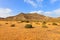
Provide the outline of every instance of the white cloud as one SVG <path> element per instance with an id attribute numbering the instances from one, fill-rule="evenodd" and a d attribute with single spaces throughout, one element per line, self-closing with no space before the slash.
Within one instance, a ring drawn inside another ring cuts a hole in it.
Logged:
<path id="1" fill-rule="evenodd" d="M 28 13 L 43 13 L 43 11 L 39 10 L 40 11 L 34 11 Z"/>
<path id="2" fill-rule="evenodd" d="M 24 2 L 28 3 L 34 7 L 40 7 L 40 8 L 44 6 L 43 1 L 46 1 L 44 0 L 24 0 Z M 53 4 L 58 1 L 60 0 L 49 0 L 49 3 Z M 45 3 L 45 5 L 46 5 L 46 4 Z"/>
<path id="3" fill-rule="evenodd" d="M 43 2 L 43 0 L 35 0 L 38 2 Z"/>
<path id="4" fill-rule="evenodd" d="M 53 17 L 60 17 L 60 9 L 57 9 L 52 11 L 46 12 L 45 11 L 45 15 Z"/>
<path id="5" fill-rule="evenodd" d="M 39 7 L 43 7 L 43 4 L 42 4 L 44 0 L 36 0 L 37 4 Z"/>
<path id="6" fill-rule="evenodd" d="M 34 0 L 24 0 L 24 2 L 31 4 L 33 7 L 37 7 L 37 6 L 41 7 L 42 5 L 43 0 L 36 0 L 34 1 Z M 36 2 L 35 2 L 36 1 Z"/>
<path id="7" fill-rule="evenodd" d="M 52 4 L 53 3 L 54 3 L 58 1 L 59 0 L 50 0 Z"/>
<path id="8" fill-rule="evenodd" d="M 37 13 L 41 14 L 52 17 L 60 17 L 60 9 L 56 9 L 56 10 L 49 11 L 45 11 L 45 12 L 40 10 L 38 11 L 33 11 L 29 13 Z"/>
<path id="9" fill-rule="evenodd" d="M 10 16 L 12 16 L 12 10 L 8 8 L 0 8 L 0 17 L 5 17 L 3 18 Z"/>
<path id="10" fill-rule="evenodd" d="M 54 13 L 59 14 L 60 14 L 60 9 L 57 9 L 53 11 Z"/>
<path id="11" fill-rule="evenodd" d="M 36 6 L 38 5 L 32 0 L 24 0 L 24 2 L 26 2 L 30 4 L 35 7 Z"/>

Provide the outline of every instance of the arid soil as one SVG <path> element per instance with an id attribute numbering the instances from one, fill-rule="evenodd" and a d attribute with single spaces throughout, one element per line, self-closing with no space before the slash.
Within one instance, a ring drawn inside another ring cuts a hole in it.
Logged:
<path id="1" fill-rule="evenodd" d="M 0 21 L 0 40 L 60 40 L 60 23 L 57 22 L 58 25 L 52 25 L 53 22 L 47 22 L 46 25 L 48 28 L 43 28 L 42 26 L 42 22 L 37 22 L 39 23 L 34 22 L 28 23 L 24 22 L 20 23 L 17 21 Z M 26 23 L 27 24 L 33 24 L 31 25 L 35 28 L 25 28 Z M 12 24 L 16 25 L 13 27 L 11 27 Z"/>

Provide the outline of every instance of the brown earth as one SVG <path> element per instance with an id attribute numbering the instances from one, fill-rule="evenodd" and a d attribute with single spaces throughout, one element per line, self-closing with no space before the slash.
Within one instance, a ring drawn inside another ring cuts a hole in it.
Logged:
<path id="1" fill-rule="evenodd" d="M 60 40 L 60 23 L 57 22 L 58 25 L 52 25 L 53 22 L 47 22 L 46 26 L 49 28 L 43 28 L 42 26 L 42 22 L 38 22 L 38 24 L 35 22 L 26 23 L 26 22 L 19 23 L 18 21 L 0 21 L 0 40 Z M 23 27 L 27 24 L 33 24 L 31 25 L 35 28 L 27 28 Z M 15 24 L 15 27 L 11 27 L 12 24 Z M 7 23 L 9 24 L 6 24 Z"/>

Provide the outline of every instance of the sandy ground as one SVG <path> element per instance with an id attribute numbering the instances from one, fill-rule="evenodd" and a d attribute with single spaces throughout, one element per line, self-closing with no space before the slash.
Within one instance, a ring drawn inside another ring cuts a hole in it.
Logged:
<path id="1" fill-rule="evenodd" d="M 23 27 L 27 24 L 30 24 L 28 23 L 24 23 L 26 22 L 20 23 L 19 23 L 16 21 L 0 21 L 0 40 L 60 40 L 60 23 L 57 24 L 59 25 L 52 25 L 52 22 L 48 22 L 46 25 L 49 27 L 47 28 L 43 28 L 41 23 L 39 21 L 39 24 L 37 24 L 34 22 L 31 23 L 34 28 L 29 28 L 31 29 Z M 11 27 L 12 24 L 15 24 L 15 27 Z M 7 23 L 9 24 L 6 24 Z M 51 25 L 48 25 L 49 24 Z"/>

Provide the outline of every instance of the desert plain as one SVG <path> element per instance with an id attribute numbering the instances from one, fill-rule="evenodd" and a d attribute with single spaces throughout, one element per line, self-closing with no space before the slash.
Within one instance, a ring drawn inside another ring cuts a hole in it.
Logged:
<path id="1" fill-rule="evenodd" d="M 58 24 L 56 25 L 51 24 L 54 22 L 46 22 L 46 24 L 47 28 L 43 27 L 42 26 L 42 22 L 28 22 L 30 23 L 25 22 L 11 21 L 0 21 L 0 40 L 60 40 L 60 23 L 59 22 L 55 22 Z M 33 28 L 25 28 L 26 23 L 27 24 L 32 24 Z M 11 27 L 12 24 L 16 25 L 13 27 Z"/>

